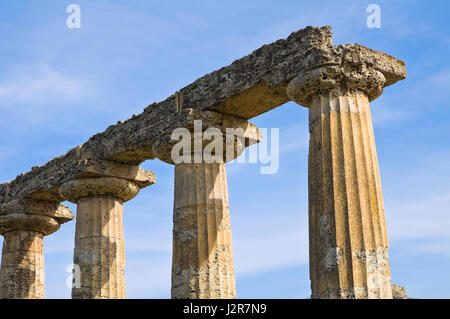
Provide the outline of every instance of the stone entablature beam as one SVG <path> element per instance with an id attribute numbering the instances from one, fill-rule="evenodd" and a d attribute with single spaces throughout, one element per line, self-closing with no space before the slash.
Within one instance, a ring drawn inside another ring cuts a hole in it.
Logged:
<path id="1" fill-rule="evenodd" d="M 357 65 L 371 65 L 386 78 L 385 87 L 407 77 L 404 63 L 386 54 L 357 45 L 347 45 L 333 46 L 330 27 L 308 27 L 292 33 L 287 39 L 282 39 L 262 47 L 227 66 L 202 77 L 161 102 L 150 105 L 142 113 L 127 120 L 108 127 L 104 132 L 94 135 L 85 143 L 54 159 L 42 166 L 34 168 L 29 172 L 18 176 L 15 180 L 0 185 L 0 203 L 27 197 L 44 198 L 57 194 L 58 187 L 66 180 L 73 178 L 84 170 L 84 164 L 80 162 L 80 158 L 88 158 L 98 160 L 106 160 L 133 165 L 137 165 L 147 159 L 154 159 L 153 145 L 167 129 L 174 126 L 184 127 L 183 120 L 189 113 L 202 112 L 208 110 L 230 115 L 244 119 L 249 119 L 270 110 L 287 102 L 291 99 L 285 91 L 289 82 L 298 75 L 320 65 L 339 64 L 343 61 Z M 176 95 L 183 105 L 176 106 Z"/>

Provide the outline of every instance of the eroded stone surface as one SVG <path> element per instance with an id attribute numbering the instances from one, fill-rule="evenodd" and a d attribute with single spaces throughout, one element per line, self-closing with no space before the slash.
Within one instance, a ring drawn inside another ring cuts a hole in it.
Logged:
<path id="1" fill-rule="evenodd" d="M 344 95 L 350 93 L 363 92 L 371 101 L 381 95 L 386 79 L 382 73 L 373 68 L 362 65 L 354 67 L 348 65 L 340 66 L 336 65 L 316 68 L 301 74 L 290 82 L 287 89 L 289 94 L 298 104 L 307 106 L 312 104 L 312 100 L 315 96 L 332 91 L 336 94 Z"/>
<path id="2" fill-rule="evenodd" d="M 48 235 L 58 230 L 60 225 L 73 219 L 73 214 L 69 209 L 69 208 L 57 202 L 44 201 L 29 199 L 23 199 L 21 200 L 17 200 L 4 204 L 0 205 L 0 234 L 3 235 L 8 232 L 14 230 L 36 231 L 41 233 L 44 235 Z"/>
<path id="3" fill-rule="evenodd" d="M 2 261 L 0 273 L 0 298 L 5 299 L 39 299 L 44 298 L 45 285 L 43 245 L 43 233 L 34 231 L 25 231 L 11 231 L 4 234 L 4 238 L 2 254 Z"/>
<path id="4" fill-rule="evenodd" d="M 223 153 L 221 157 L 223 162 L 227 162 L 236 158 L 249 146 L 260 142 L 262 138 L 261 133 L 256 126 L 244 119 L 232 116 L 222 114 L 217 112 L 207 111 L 202 112 L 194 111 L 190 116 L 191 124 L 183 126 L 191 133 L 191 153 L 195 156 L 194 144 L 195 146 L 195 139 L 200 139 L 199 155 L 202 159 L 202 153 L 205 148 L 212 141 L 202 137 L 206 130 L 216 129 L 222 134 L 223 141 L 222 146 Z M 156 157 L 165 162 L 170 164 L 174 164 L 171 154 L 172 148 L 178 142 L 177 140 L 171 141 L 171 134 L 176 127 L 172 127 L 167 131 L 163 133 L 155 142 L 152 149 Z M 195 123 L 202 124 L 196 128 Z M 197 130 L 201 134 L 196 136 Z M 227 153 L 227 146 L 230 151 L 230 153 Z"/>
<path id="5" fill-rule="evenodd" d="M 175 166 L 175 191 L 174 212 L 172 280 L 172 298 L 208 299 L 215 298 L 236 298 L 234 271 L 232 257 L 232 246 L 227 183 L 225 165 L 224 163 L 215 163 L 211 164 L 201 163 L 193 164 L 180 164 Z"/>
<path id="6" fill-rule="evenodd" d="M 44 298 L 44 270 L 43 237 L 52 233 L 59 229 L 60 225 L 72 219 L 74 214 L 65 206 L 55 202 L 40 201 L 31 199 L 14 200 L 6 204 L 0 205 L 0 234 L 4 236 L 0 274 L 0 298 L 10 298 L 31 299 Z"/>
<path id="7" fill-rule="evenodd" d="M 80 271 L 79 287 L 73 287 L 72 292 L 72 298 L 77 299 L 121 299 L 126 297 L 125 280 L 125 262 L 124 245 L 123 222 L 123 206 L 121 201 L 118 197 L 98 196 L 93 197 L 85 197 L 78 201 L 75 239 L 74 258 L 74 264 L 78 266 L 76 269 Z"/>
<path id="8" fill-rule="evenodd" d="M 170 135 L 175 128 L 192 128 L 194 120 L 202 119 L 204 127 L 245 127 L 243 147 L 260 140 L 259 131 L 246 120 L 292 100 L 310 108 L 310 123 L 311 139 L 309 161 L 311 276 L 314 298 L 391 298 L 391 291 L 384 212 L 369 106 L 369 102 L 379 96 L 383 88 L 407 77 L 404 62 L 356 44 L 333 46 L 330 27 L 317 28 L 309 27 L 293 33 L 289 37 L 265 46 L 221 69 L 204 76 L 163 101 L 149 106 L 141 114 L 111 126 L 90 138 L 87 142 L 11 181 L 0 185 L 0 231 L 11 238 L 5 241 L 8 247 L 23 240 L 37 247 L 41 242 L 38 235 L 54 232 L 69 217 L 13 210 L 14 203 L 29 198 L 59 202 L 66 198 L 78 204 L 77 225 L 74 261 L 82 267 L 82 286 L 73 291 L 74 298 L 125 298 L 123 248 L 122 203 L 136 195 L 139 189 L 154 183 L 154 175 L 136 166 L 144 160 L 158 158 L 170 163 Z M 235 293 L 225 169 L 224 164 L 178 164 L 175 169 L 174 246 L 172 293 L 173 298 L 235 298 Z M 5 204 L 8 212 L 2 215 L 1 208 Z M 17 232 L 10 231 L 13 224 Z"/>
<path id="9" fill-rule="evenodd" d="M 80 199 L 87 197 L 104 196 L 108 195 L 117 197 L 121 199 L 121 201 L 125 202 L 135 197 L 138 193 L 140 189 L 136 183 L 123 179 L 108 177 L 101 177 L 97 178 L 86 178 L 70 180 L 62 184 L 59 190 L 62 197 L 74 203 L 78 203 Z"/>
<path id="10" fill-rule="evenodd" d="M 98 177 L 96 178 L 86 178 L 70 180 L 61 185 L 60 190 L 61 196 L 77 204 L 77 210 L 74 254 L 75 276 L 79 275 L 79 280 L 74 280 L 80 284 L 72 288 L 72 298 L 79 299 L 117 299 L 126 297 L 125 284 L 125 262 L 123 224 L 123 202 L 130 200 L 138 194 L 140 187 L 134 181 L 112 177 Z"/>
<path id="11" fill-rule="evenodd" d="M 312 298 L 392 298 L 389 263 L 387 250 L 388 244 L 380 179 L 369 104 L 369 99 L 374 99 L 380 94 L 387 78 L 380 72 L 370 67 L 362 67 L 359 71 L 345 66 L 320 67 L 299 75 L 288 85 L 288 92 L 295 101 L 309 108 L 310 145 L 309 154 L 309 207 L 310 241 L 310 275 L 312 291 Z"/>
<path id="12" fill-rule="evenodd" d="M 309 27 L 291 34 L 287 39 L 279 40 L 263 47 L 223 68 L 208 74 L 180 90 L 183 100 L 183 108 L 180 113 L 175 104 L 175 94 L 165 100 L 148 106 L 143 113 L 109 127 L 103 132 L 93 136 L 85 143 L 56 158 L 42 166 L 37 167 L 28 173 L 19 175 L 15 180 L 0 185 L 0 204 L 11 200 L 32 196 L 36 198 L 58 200 L 58 188 L 64 181 L 75 178 L 84 172 L 85 166 L 83 159 L 107 160 L 136 165 L 147 159 L 155 159 L 152 146 L 157 140 L 163 138 L 173 127 L 187 127 L 192 124 L 191 117 L 199 118 L 197 113 L 208 110 L 248 119 L 288 102 L 290 98 L 286 92 L 287 85 L 295 77 L 314 68 L 326 65 L 366 65 L 383 74 L 386 80 L 384 86 L 390 85 L 406 77 L 406 70 L 403 62 L 385 54 L 355 44 L 332 46 L 330 27 L 317 28 Z"/>
<path id="13" fill-rule="evenodd" d="M 407 296 L 405 287 L 394 285 L 396 284 L 392 284 L 392 289 L 393 299 L 412 299 L 411 297 Z"/>

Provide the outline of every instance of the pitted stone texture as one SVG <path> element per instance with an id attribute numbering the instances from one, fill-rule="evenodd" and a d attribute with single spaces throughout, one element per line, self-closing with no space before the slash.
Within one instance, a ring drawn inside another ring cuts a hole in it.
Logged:
<path id="1" fill-rule="evenodd" d="M 43 234 L 35 231 L 11 231 L 4 234 L 4 238 L 2 254 L 2 260 L 0 274 L 0 298 L 5 299 L 39 299 L 44 298 L 44 266 L 43 243 Z"/>
<path id="2" fill-rule="evenodd" d="M 232 258 L 232 247 L 227 184 L 225 164 L 221 163 L 203 164 L 181 164 L 175 166 L 175 187 L 173 245 L 172 285 L 172 298 L 191 299 L 236 298 L 235 279 Z"/>
<path id="3" fill-rule="evenodd" d="M 90 196 L 101 196 L 108 195 L 118 197 L 124 202 L 133 199 L 138 193 L 140 188 L 136 183 L 123 179 L 108 177 L 102 177 L 98 178 L 87 178 L 70 180 L 61 185 L 59 191 L 62 197 L 74 203 L 78 203 L 80 199 Z"/>
<path id="4" fill-rule="evenodd" d="M 0 204 L 15 199 L 30 197 L 59 201 L 58 186 L 67 180 L 76 178 L 85 171 L 84 159 L 107 160 L 136 165 L 146 160 L 155 158 L 152 145 L 175 127 L 187 127 L 190 122 L 189 117 L 197 111 L 213 111 L 244 119 L 249 119 L 264 113 L 289 101 L 286 88 L 289 82 L 298 75 L 313 69 L 329 65 L 349 65 L 353 68 L 364 65 L 382 73 L 386 80 L 386 87 L 406 77 L 405 63 L 383 53 L 366 48 L 356 44 L 333 46 L 331 27 L 308 27 L 291 34 L 288 38 L 279 40 L 260 48 L 227 66 L 204 76 L 193 83 L 179 90 L 183 97 L 185 107 L 180 113 L 175 106 L 175 95 L 170 96 L 166 100 L 149 105 L 144 112 L 129 119 L 110 126 L 105 131 L 91 137 L 87 142 L 52 160 L 42 166 L 37 167 L 9 182 L 0 185 Z"/>
<path id="5" fill-rule="evenodd" d="M 43 234 L 43 235 L 47 235 L 56 232 L 60 228 L 60 224 L 53 218 L 46 216 L 38 215 L 16 214 L 13 214 L 1 217 L 0 219 L 0 229 L 3 236 L 12 229 L 17 230 L 25 230 L 37 231 Z"/>
<path id="6" fill-rule="evenodd" d="M 14 181 L 0 185 L 0 203 L 4 203 L 25 197 L 31 199 L 59 202 L 64 201 L 59 192 L 59 186 L 67 180 L 93 177 L 112 177 L 126 179 L 132 181 L 137 184 L 140 188 L 144 188 L 155 183 L 156 179 L 153 172 L 143 169 L 137 165 L 129 165 L 107 160 L 93 158 L 92 152 L 85 152 L 81 146 L 77 146 L 64 155 L 56 158 L 41 167 L 34 167 L 30 173 L 20 175 Z"/>
<path id="7" fill-rule="evenodd" d="M 69 221 L 73 218 L 73 214 L 67 207 L 56 202 L 49 202 L 30 199 L 14 200 L 6 204 L 0 205 L 0 234 L 4 236 L 1 267 L 0 272 L 0 298 L 9 298 L 32 299 L 44 297 L 44 270 L 43 237 L 57 231 L 62 223 Z"/>
<path id="8" fill-rule="evenodd" d="M 393 299 L 412 299 L 412 298 L 407 296 L 405 287 L 394 285 L 396 284 L 392 284 L 392 289 Z"/>
<path id="9" fill-rule="evenodd" d="M 339 88 L 317 92 L 312 95 L 309 106 L 310 110 L 309 124 L 310 129 L 309 172 L 309 216 L 310 238 L 310 273 L 312 292 L 312 298 L 392 298 L 389 264 L 387 251 L 388 245 L 380 178 L 368 98 L 361 90 L 343 90 Z"/>
<path id="10" fill-rule="evenodd" d="M 203 149 L 212 141 L 204 137 L 205 131 L 214 129 L 222 134 L 222 149 L 223 153 L 221 157 L 224 162 L 230 161 L 240 156 L 246 147 L 260 142 L 262 138 L 261 133 L 256 126 L 244 119 L 232 116 L 222 114 L 217 112 L 207 111 L 200 112 L 196 110 L 191 110 L 184 121 L 185 123 L 183 127 L 187 129 L 191 135 L 191 152 L 194 156 L 194 147 L 197 138 L 201 146 L 198 151 L 201 159 Z M 156 157 L 165 162 L 171 164 L 175 164 L 171 157 L 172 147 L 179 142 L 177 140 L 173 141 L 171 139 L 172 132 L 179 127 L 170 127 L 170 129 L 164 132 L 155 142 L 152 149 Z M 201 121 L 201 127 L 195 128 L 195 121 Z M 185 116 L 182 111 L 179 116 Z M 232 151 L 227 153 L 227 148 Z"/>
<path id="11" fill-rule="evenodd" d="M 123 207 L 122 202 L 118 197 L 98 196 L 93 197 L 84 197 L 78 200 L 77 213 L 74 256 L 74 264 L 78 266 L 80 271 L 80 287 L 73 287 L 72 292 L 72 298 L 77 299 L 117 299 L 126 297 L 125 288 L 125 276 L 124 272 L 125 266 L 123 225 Z"/>
<path id="12" fill-rule="evenodd" d="M 371 101 L 375 99 L 382 94 L 383 88 L 387 80 L 382 73 L 371 67 L 362 66 L 356 67 L 346 65 L 344 66 L 332 66 L 322 67 L 305 72 L 301 74 L 290 82 L 287 89 L 289 96 L 296 102 L 301 105 L 306 106 L 311 105 L 313 97 L 319 94 L 326 94 L 332 90 L 335 94 L 345 95 L 359 92 L 363 92 Z"/>
<path id="13" fill-rule="evenodd" d="M 23 199 L 10 202 L 6 204 L 0 205 L 0 234 L 3 235 L 9 231 L 21 230 L 30 231 L 36 231 L 41 233 L 44 235 L 48 235 L 58 230 L 61 224 L 62 224 L 73 219 L 73 214 L 67 207 L 56 202 L 52 202 L 29 199 Z"/>
<path id="14" fill-rule="evenodd" d="M 100 177 L 96 178 L 86 178 L 67 181 L 60 188 L 60 195 L 77 204 L 77 215 L 74 256 L 75 269 L 79 271 L 79 286 L 74 285 L 71 296 L 76 299 L 95 299 L 99 298 L 106 299 L 126 298 L 124 273 L 125 265 L 123 223 L 123 202 L 132 199 L 139 191 L 139 185 L 126 179 L 107 177 Z"/>

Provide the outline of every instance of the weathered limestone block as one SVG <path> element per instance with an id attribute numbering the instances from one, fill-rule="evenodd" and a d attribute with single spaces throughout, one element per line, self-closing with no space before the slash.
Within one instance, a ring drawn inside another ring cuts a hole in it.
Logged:
<path id="1" fill-rule="evenodd" d="M 379 171 L 369 103 L 381 94 L 386 83 L 386 76 L 368 63 L 340 62 L 333 65 L 319 66 L 301 74 L 288 84 L 288 93 L 298 104 L 309 107 L 310 148 L 309 153 L 309 221 L 310 243 L 310 273 L 312 292 L 312 298 L 392 298 L 392 294 L 388 256 L 388 243 Z"/>
<path id="2" fill-rule="evenodd" d="M 72 292 L 72 299 L 92 299 L 96 298 L 111 299 L 126 298 L 125 279 L 125 262 L 123 224 L 123 203 L 135 197 L 141 188 L 154 183 L 155 179 L 153 173 L 149 172 L 147 182 L 140 185 L 135 181 L 114 177 L 92 177 L 70 180 L 61 185 L 59 191 L 62 196 L 77 205 L 75 244 L 74 253 L 75 276 L 79 275 L 79 286 L 74 285 Z"/>
<path id="3" fill-rule="evenodd" d="M 407 296 L 405 287 L 394 285 L 396 284 L 392 284 L 392 291 L 393 299 L 412 299 L 411 297 Z"/>
<path id="4" fill-rule="evenodd" d="M 246 146 L 259 142 L 261 138 L 260 132 L 256 127 L 245 120 L 224 115 L 214 112 L 203 112 L 201 117 L 196 118 L 202 120 L 202 126 L 198 128 L 201 134 L 209 128 L 214 127 L 223 133 L 223 152 L 222 161 L 209 163 L 205 162 L 205 158 L 191 149 L 192 163 L 176 163 L 175 168 L 175 181 L 173 227 L 172 289 L 171 290 L 172 298 L 181 299 L 195 299 L 236 298 L 234 269 L 233 265 L 231 231 L 226 171 L 225 162 L 231 160 L 240 155 Z M 174 142 L 170 141 L 170 131 L 154 145 L 153 151 L 165 162 L 174 163 L 170 155 Z M 227 135 L 227 128 L 242 128 L 240 136 Z M 232 156 L 227 158 L 226 146 L 232 145 L 235 151 L 231 152 Z M 200 155 L 200 162 L 194 163 L 194 155 Z M 204 149 L 205 145 L 200 143 L 200 154 Z M 195 129 L 192 125 L 187 127 L 194 133 Z"/>
<path id="5" fill-rule="evenodd" d="M 0 298 L 31 299 L 44 298 L 44 270 L 43 237 L 52 233 L 58 230 L 61 224 L 73 219 L 73 215 L 67 207 L 55 202 L 40 201 L 28 199 L 15 201 L 6 204 L 0 205 L 0 234 L 4 236 L 0 274 Z"/>

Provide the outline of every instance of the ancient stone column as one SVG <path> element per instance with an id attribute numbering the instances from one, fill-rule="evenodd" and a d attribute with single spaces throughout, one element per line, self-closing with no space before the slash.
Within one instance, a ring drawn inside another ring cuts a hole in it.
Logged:
<path id="1" fill-rule="evenodd" d="M 115 299 L 126 298 L 125 285 L 125 262 L 123 224 L 123 203 L 133 198 L 138 194 L 140 187 L 138 183 L 123 178 L 109 177 L 93 177 L 69 180 L 60 186 L 59 193 L 65 198 L 77 204 L 76 225 L 74 256 L 74 276 L 79 276 L 79 280 L 75 277 L 72 293 L 72 299 L 92 299 L 96 298 L 109 299 Z"/>
<path id="2" fill-rule="evenodd" d="M 173 225 L 173 243 L 172 286 L 172 298 L 236 298 L 235 281 L 232 257 L 232 247 L 226 171 L 224 163 L 183 163 L 175 166 L 175 191 Z"/>
<path id="3" fill-rule="evenodd" d="M 17 200 L 0 206 L 0 234 L 4 236 L 0 274 L 0 298 L 15 299 L 37 299 L 44 298 L 44 278 L 45 280 L 44 270 L 43 237 L 57 231 L 62 223 L 66 222 L 72 219 L 73 215 L 67 207 L 59 204 L 58 202 L 53 202 L 25 199 L 23 200 Z"/>
<path id="4" fill-rule="evenodd" d="M 345 64 L 320 67 L 304 73 L 291 81 L 288 87 L 288 95 L 300 105 L 309 107 L 310 146 L 309 151 L 309 225 L 310 247 L 310 275 L 312 291 L 312 298 L 392 298 L 388 252 L 388 243 L 379 171 L 369 103 L 381 94 L 385 83 L 384 74 L 364 64 L 358 66 Z"/>
<path id="5" fill-rule="evenodd" d="M 235 280 L 232 247 L 227 181 L 225 162 L 233 159 L 241 154 L 245 147 L 260 140 L 259 130 L 245 120 L 238 120 L 213 112 L 205 112 L 206 117 L 196 132 L 192 131 L 192 149 L 183 150 L 191 155 L 189 162 L 176 163 L 170 155 L 173 144 L 169 142 L 156 144 L 153 148 L 160 159 L 168 163 L 175 164 L 175 174 L 173 232 L 172 284 L 171 293 L 173 299 L 227 299 L 236 298 Z M 222 141 L 223 149 L 219 151 L 222 159 L 217 162 L 208 160 L 202 153 L 205 146 L 205 140 L 201 135 L 208 129 L 217 128 L 216 133 L 223 134 Z M 226 134 L 226 128 L 244 128 L 238 138 Z M 234 151 L 228 153 L 228 159 L 226 155 L 226 144 L 232 147 Z M 200 149 L 194 150 L 195 140 L 199 141 Z M 207 124 L 212 119 L 213 124 Z"/>

